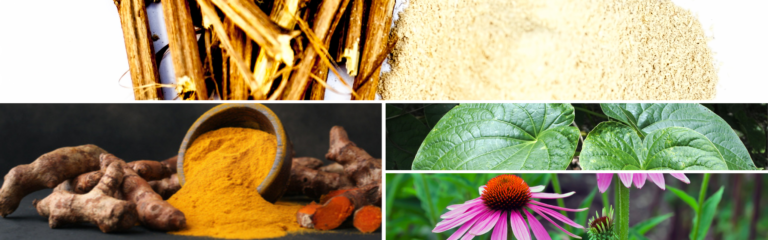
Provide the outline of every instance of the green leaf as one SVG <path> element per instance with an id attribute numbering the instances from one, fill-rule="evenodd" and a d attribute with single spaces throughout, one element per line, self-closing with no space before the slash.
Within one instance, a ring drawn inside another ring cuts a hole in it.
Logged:
<path id="1" fill-rule="evenodd" d="M 578 208 L 580 209 L 585 208 L 589 208 L 592 204 L 594 198 L 597 192 L 598 188 L 596 186 L 589 194 L 586 198 L 584 198 Z M 575 213 L 575 217 L 574 221 L 579 224 L 583 224 L 588 227 L 589 223 L 587 223 L 588 213 L 589 215 L 590 210 L 584 210 L 586 211 L 577 212 Z M 585 227 L 584 231 L 585 233 L 589 230 Z"/>
<path id="2" fill-rule="evenodd" d="M 433 193 L 434 189 L 431 189 L 428 181 L 429 175 L 419 174 L 413 174 L 414 182 L 416 193 L 417 198 L 421 201 L 421 205 L 427 215 L 427 217 L 430 221 L 430 224 L 434 226 L 439 220 L 440 210 L 437 209 L 437 205 L 436 201 L 437 199 Z"/>
<path id="3" fill-rule="evenodd" d="M 725 160 L 729 170 L 751 170 L 756 168 L 746 148 L 731 127 L 719 116 L 700 104 L 662 103 L 650 103 L 634 104 L 622 103 L 620 104 L 601 104 L 604 113 L 610 117 L 616 119 L 637 131 L 641 138 L 655 131 L 673 126 L 691 129 L 703 135 L 714 144 Z"/>
<path id="4" fill-rule="evenodd" d="M 659 224 L 674 215 L 670 213 L 665 215 L 657 216 L 652 218 L 636 224 L 636 225 L 632 227 L 630 231 L 635 231 L 641 235 L 645 234 Z"/>
<path id="5" fill-rule="evenodd" d="M 696 213 L 698 210 L 698 204 L 696 200 L 691 196 L 689 195 L 684 191 L 670 186 L 666 186 L 666 189 L 671 191 L 672 193 L 676 195 L 683 201 L 691 207 Z"/>
<path id="6" fill-rule="evenodd" d="M 430 128 L 434 127 L 443 116 L 449 111 L 453 108 L 459 104 L 430 104 L 425 107 L 424 112 L 424 116 L 427 121 L 427 126 Z"/>
<path id="7" fill-rule="evenodd" d="M 571 161 L 576 149 L 579 133 L 578 129 L 569 125 L 574 121 L 574 110 L 570 104 L 461 104 L 448 112 L 431 131 L 420 147 L 413 164 L 413 169 L 426 170 L 565 170 Z"/>
<path id="8" fill-rule="evenodd" d="M 630 229 L 629 234 L 630 232 L 630 239 L 635 240 L 649 240 L 649 239 L 638 232 L 634 230 Z"/>
<path id="9" fill-rule="evenodd" d="M 717 192 L 705 201 L 702 207 L 701 218 L 697 217 L 693 219 L 702 219 L 700 223 L 694 220 L 694 224 L 699 224 L 698 230 L 697 239 L 692 240 L 704 240 L 709 230 L 715 215 L 717 211 L 717 206 L 721 200 L 724 189 L 724 187 L 721 187 L 718 192 Z"/>
<path id="10" fill-rule="evenodd" d="M 643 139 L 638 136 L 634 130 L 626 125 L 616 122 L 603 122 L 594 128 L 589 134 L 585 141 L 580 157 L 580 163 L 585 170 L 727 170 L 727 164 L 716 148 L 705 136 L 690 129 L 679 127 L 670 127 L 652 132 Z"/>
<path id="11" fill-rule="evenodd" d="M 387 206 L 393 206 L 395 199 L 396 195 L 397 197 L 396 190 L 401 190 L 401 184 L 406 176 L 409 176 L 406 174 L 387 174 L 387 185 L 386 189 L 389 194 L 386 197 L 386 202 Z M 387 209 L 386 216 L 391 216 L 392 209 L 388 208 Z"/>
<path id="12" fill-rule="evenodd" d="M 386 143 L 387 169 L 410 170 L 414 157 L 421 143 L 427 135 L 429 131 L 425 125 L 410 114 L 404 114 L 403 110 L 387 104 L 386 108 L 387 112 L 386 115 L 388 118 L 395 117 L 387 120 L 386 125 L 387 134 Z M 390 167 L 393 162 L 397 167 Z"/>

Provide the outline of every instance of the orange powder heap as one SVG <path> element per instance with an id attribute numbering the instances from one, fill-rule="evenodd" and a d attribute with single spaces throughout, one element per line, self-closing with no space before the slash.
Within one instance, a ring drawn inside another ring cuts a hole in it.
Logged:
<path id="1" fill-rule="evenodd" d="M 295 214 L 302 206 L 297 204 L 279 202 L 275 204 L 269 203 L 259 195 L 257 188 L 268 174 L 276 155 L 277 142 L 275 136 L 259 130 L 240 128 L 223 128 L 203 134 L 197 138 L 186 152 L 184 162 L 185 185 L 167 201 L 186 214 L 188 228 L 171 234 L 237 239 L 270 238 L 284 236 L 287 232 L 301 230 L 296 221 Z"/>

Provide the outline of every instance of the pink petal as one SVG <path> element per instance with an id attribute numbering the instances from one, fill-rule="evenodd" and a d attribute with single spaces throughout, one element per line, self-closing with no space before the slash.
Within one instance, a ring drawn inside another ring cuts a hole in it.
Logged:
<path id="1" fill-rule="evenodd" d="M 531 213 L 524 209 L 523 211 L 525 212 L 530 228 L 537 240 L 551 240 L 551 238 L 546 230 L 538 220 Z"/>
<path id="2" fill-rule="evenodd" d="M 530 240 L 530 235 L 527 228 L 526 223 L 522 216 L 518 211 L 514 210 L 510 212 L 510 224 L 513 233 L 517 240 Z"/>
<path id="3" fill-rule="evenodd" d="M 483 194 L 486 187 L 486 185 L 482 185 L 484 186 L 480 186 L 479 189 L 479 194 L 481 195 Z"/>
<path id="4" fill-rule="evenodd" d="M 464 204 L 463 204 L 444 214 L 440 216 L 440 217 L 444 219 L 448 219 L 456 217 L 461 215 L 469 210 L 470 208 L 475 207 L 479 205 L 483 205 L 484 204 L 480 201 L 474 201 L 476 202 L 472 202 Z"/>
<path id="5" fill-rule="evenodd" d="M 503 210 L 498 221 L 492 233 L 491 240 L 507 240 L 507 229 L 508 229 L 506 216 L 506 212 L 504 211 Z"/>
<path id="6" fill-rule="evenodd" d="M 644 185 L 646 181 L 647 177 L 647 174 L 643 173 L 635 173 L 633 176 L 633 181 L 635 185 L 638 189 L 641 189 Z"/>
<path id="7" fill-rule="evenodd" d="M 485 219 L 482 220 L 471 229 L 469 233 L 475 235 L 481 235 L 486 233 L 492 229 L 496 224 L 501 214 L 501 212 L 497 211 L 491 211 L 493 212 L 489 212 L 486 216 Z"/>
<path id="8" fill-rule="evenodd" d="M 469 221 L 463 225 L 446 240 L 454 240 L 458 239 L 472 227 L 481 217 L 480 215 L 477 215 Z"/>
<path id="9" fill-rule="evenodd" d="M 545 188 L 545 186 L 542 185 L 538 186 L 530 187 L 529 190 L 531 192 L 540 192 L 544 190 Z"/>
<path id="10" fill-rule="evenodd" d="M 465 223 L 478 215 L 482 215 L 491 210 L 486 208 L 488 207 L 483 206 L 474 208 L 467 212 L 462 216 L 450 219 L 446 219 L 438 223 L 432 232 L 438 233 L 446 231 Z"/>
<path id="11" fill-rule="evenodd" d="M 687 184 L 690 184 L 690 181 L 684 173 L 671 173 L 670 175 Z"/>
<path id="12" fill-rule="evenodd" d="M 533 200 L 530 200 L 529 203 L 537 205 L 554 209 L 559 210 L 571 212 L 578 212 L 583 211 L 588 209 L 589 208 L 576 209 L 560 208 L 562 207 L 547 204 Z"/>
<path id="13" fill-rule="evenodd" d="M 470 240 L 474 238 L 476 236 L 471 234 L 467 234 L 460 240 Z"/>
<path id="14" fill-rule="evenodd" d="M 652 182 L 654 182 L 657 186 L 663 190 L 665 190 L 665 182 L 663 174 L 659 173 L 648 173 L 648 176 Z"/>
<path id="15" fill-rule="evenodd" d="M 469 200 L 461 204 L 450 205 L 447 207 L 445 207 L 449 210 L 453 210 L 461 206 L 468 204 L 477 202 L 481 202 L 483 200 L 479 197 L 471 200 Z"/>
<path id="16" fill-rule="evenodd" d="M 618 173 L 619 177 L 625 186 L 626 187 L 628 188 L 631 187 L 633 175 L 632 173 Z"/>
<path id="17" fill-rule="evenodd" d="M 529 204 L 527 206 L 535 211 L 537 210 L 542 212 L 562 222 L 577 228 L 582 228 L 584 227 L 576 223 L 570 219 L 555 211 L 544 207 Z"/>
<path id="18" fill-rule="evenodd" d="M 610 185 L 611 181 L 612 181 L 613 173 L 597 173 L 597 179 L 598 187 L 600 192 L 603 193 L 607 190 Z"/>
<path id="19" fill-rule="evenodd" d="M 563 194 L 549 193 L 531 193 L 531 198 L 551 199 L 564 198 L 568 197 L 574 194 L 576 192 L 571 192 Z"/>
<path id="20" fill-rule="evenodd" d="M 536 209 L 535 208 L 530 208 L 531 205 L 527 205 L 530 206 L 528 207 L 537 213 L 545 219 L 549 221 L 550 223 L 554 225 L 563 232 L 570 236 L 581 239 L 580 238 L 580 237 L 574 234 L 567 231 L 561 227 L 540 211 Z"/>

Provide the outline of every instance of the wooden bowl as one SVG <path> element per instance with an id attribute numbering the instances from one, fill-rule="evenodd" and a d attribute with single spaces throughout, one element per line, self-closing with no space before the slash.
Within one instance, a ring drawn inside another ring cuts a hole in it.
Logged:
<path id="1" fill-rule="evenodd" d="M 285 193 L 290 173 L 292 158 L 292 147 L 289 139 L 283 128 L 282 124 L 278 117 L 268 108 L 262 104 L 250 103 L 238 103 L 234 104 L 221 104 L 211 109 L 198 118 L 186 134 L 178 152 L 178 158 L 177 169 L 180 185 L 185 185 L 185 179 L 183 165 L 186 151 L 198 137 L 207 132 L 228 127 L 235 127 L 257 129 L 277 136 L 277 150 L 273 165 L 266 178 L 256 189 L 263 198 L 268 201 L 274 203 Z"/>

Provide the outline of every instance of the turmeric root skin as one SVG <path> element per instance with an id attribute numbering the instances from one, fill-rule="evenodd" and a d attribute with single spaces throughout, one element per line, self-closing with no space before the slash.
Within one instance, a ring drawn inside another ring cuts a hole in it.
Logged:
<path id="1" fill-rule="evenodd" d="M 71 185 L 72 189 L 71 191 L 78 194 L 84 194 L 92 190 L 99 182 L 101 178 L 104 174 L 102 171 L 94 171 L 88 173 L 82 174 L 72 180 Z"/>
<path id="2" fill-rule="evenodd" d="M 288 193 L 300 193 L 314 199 L 318 199 L 320 196 L 333 190 L 354 186 L 347 176 L 343 174 L 325 172 L 308 168 L 301 166 L 292 166 L 288 186 Z"/>
<path id="3" fill-rule="evenodd" d="M 46 188 L 52 188 L 69 179 L 76 177 L 81 174 L 97 170 L 99 169 L 99 155 L 106 152 L 106 151 L 94 145 L 83 145 L 81 146 L 60 148 L 51 152 L 44 154 L 30 164 L 16 166 L 5 176 L 2 188 L 0 190 L 0 216 L 5 217 L 13 212 L 17 209 L 22 198 L 31 193 Z"/>
<path id="4" fill-rule="evenodd" d="M 128 167 L 131 169 L 141 177 L 146 180 L 149 181 L 159 180 L 170 177 L 173 173 L 169 167 L 161 162 L 157 161 L 147 160 L 140 160 L 127 163 Z"/>
<path id="5" fill-rule="evenodd" d="M 153 181 L 148 182 L 151 188 L 157 193 L 165 200 L 167 200 L 181 188 L 179 181 L 178 174 L 174 174 L 169 177 L 161 180 Z"/>
<path id="6" fill-rule="evenodd" d="M 302 166 L 308 168 L 317 170 L 319 168 L 324 165 L 323 161 L 319 159 L 311 157 L 297 157 L 292 159 L 292 166 Z"/>
<path id="7" fill-rule="evenodd" d="M 80 222 L 88 222 L 96 224 L 102 232 L 110 232 L 128 229 L 134 226 L 138 220 L 138 216 L 135 204 L 130 202 L 116 199 L 111 197 L 119 187 L 123 178 L 122 168 L 125 167 L 120 163 L 116 163 L 109 166 L 106 170 L 98 185 L 88 193 L 81 195 L 70 192 L 57 187 L 51 195 L 39 201 L 35 200 L 33 204 L 40 215 L 49 218 L 49 226 L 52 228 L 57 228 L 65 224 Z"/>
<path id="8" fill-rule="evenodd" d="M 122 192 L 126 199 L 136 204 L 139 220 L 144 226 L 154 229 L 165 231 L 175 231 L 183 229 L 186 225 L 186 219 L 183 213 L 162 199 L 162 197 L 153 190 L 147 181 L 140 177 L 132 168 L 128 167 L 123 169 L 124 176 L 123 177 Z M 123 161 L 111 154 L 101 154 L 102 166 L 107 163 L 123 163 Z"/>
<path id="9" fill-rule="evenodd" d="M 363 186 L 371 184 L 381 183 L 381 160 L 374 158 L 364 150 L 356 146 L 354 142 L 350 141 L 346 132 L 342 126 L 334 126 L 330 132 L 330 146 L 329 151 L 326 155 L 327 159 L 334 161 L 344 166 L 344 171 L 354 182 L 356 186 Z"/>

